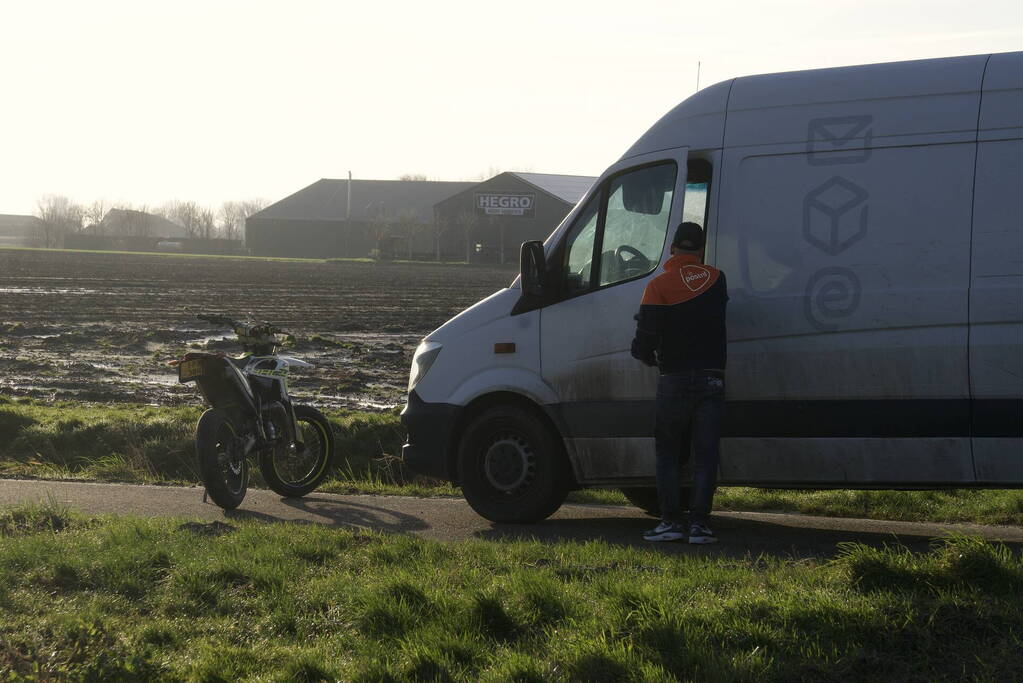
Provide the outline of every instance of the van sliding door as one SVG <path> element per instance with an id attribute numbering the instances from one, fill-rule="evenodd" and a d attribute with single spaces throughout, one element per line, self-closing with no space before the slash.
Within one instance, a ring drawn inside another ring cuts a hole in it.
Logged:
<path id="1" fill-rule="evenodd" d="M 727 274 L 729 286 L 727 412 L 721 451 L 721 473 L 724 483 L 841 486 L 944 485 L 973 482 L 967 337 L 968 321 L 971 210 L 980 89 L 986 56 L 786 74 L 736 80 L 729 101 L 718 225 L 717 266 Z"/>

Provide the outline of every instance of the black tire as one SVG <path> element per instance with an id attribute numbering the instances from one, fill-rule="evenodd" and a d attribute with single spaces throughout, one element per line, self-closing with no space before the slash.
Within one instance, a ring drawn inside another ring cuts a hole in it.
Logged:
<path id="1" fill-rule="evenodd" d="M 225 510 L 232 510 L 238 507 L 246 495 L 249 477 L 249 464 L 246 458 L 237 454 L 235 450 L 238 446 L 237 431 L 226 411 L 214 408 L 205 411 L 199 419 L 196 432 L 196 445 L 201 477 L 208 495 L 217 505 Z"/>
<path id="2" fill-rule="evenodd" d="M 275 447 L 263 452 L 260 458 L 260 467 L 265 483 L 275 492 L 284 497 L 301 497 L 314 490 L 329 474 L 334 452 L 333 430 L 327 418 L 312 406 L 294 406 L 297 430 L 306 449 L 301 453 L 296 453 L 281 447 Z"/>
<path id="3" fill-rule="evenodd" d="M 488 520 L 501 523 L 527 523 L 543 520 L 555 512 L 565 500 L 569 486 L 569 467 L 559 438 L 540 418 L 528 410 L 514 406 L 499 406 L 487 410 L 474 418 L 463 433 L 458 455 L 459 479 L 464 496 L 474 510 Z"/>
<path id="4" fill-rule="evenodd" d="M 649 515 L 655 517 L 660 517 L 660 504 L 656 487 L 630 487 L 619 489 L 631 503 L 642 510 Z M 684 505 L 688 505 L 689 493 L 689 488 L 684 486 L 681 490 L 681 499 Z"/>

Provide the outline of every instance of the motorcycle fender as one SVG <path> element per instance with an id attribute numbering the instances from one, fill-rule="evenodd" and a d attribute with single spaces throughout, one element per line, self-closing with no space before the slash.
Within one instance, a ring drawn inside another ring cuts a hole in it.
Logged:
<path id="1" fill-rule="evenodd" d="M 256 413 L 255 402 L 247 381 L 241 373 L 225 359 L 216 359 L 219 363 L 219 368 L 210 368 L 211 372 L 197 379 L 196 381 L 206 401 L 214 407 L 228 409 L 235 406 L 243 408 L 252 414 Z M 208 359 L 211 364 L 214 359 Z"/>
<path id="2" fill-rule="evenodd" d="M 282 356 L 278 356 L 277 360 L 282 362 L 289 367 L 306 368 L 316 367 L 313 364 L 295 357 Z"/>

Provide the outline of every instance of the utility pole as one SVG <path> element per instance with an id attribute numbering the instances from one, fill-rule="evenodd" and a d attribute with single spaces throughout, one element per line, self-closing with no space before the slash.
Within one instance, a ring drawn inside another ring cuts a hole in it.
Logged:
<path id="1" fill-rule="evenodd" d="M 696 91 L 698 92 L 700 88 L 700 79 L 701 63 L 702 62 L 698 61 L 697 75 L 696 82 Z"/>
<path id="2" fill-rule="evenodd" d="M 346 211 L 345 228 L 345 256 L 350 258 L 350 242 L 351 226 L 350 219 L 351 197 L 352 173 L 349 169 L 348 173 Z"/>

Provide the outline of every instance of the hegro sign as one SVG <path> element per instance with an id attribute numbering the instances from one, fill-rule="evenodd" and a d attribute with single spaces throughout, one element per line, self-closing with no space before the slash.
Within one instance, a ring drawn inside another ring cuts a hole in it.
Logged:
<path id="1" fill-rule="evenodd" d="M 535 206 L 535 193 L 489 193 L 477 192 L 475 196 L 477 213 L 490 216 L 508 216 L 533 217 Z"/>

